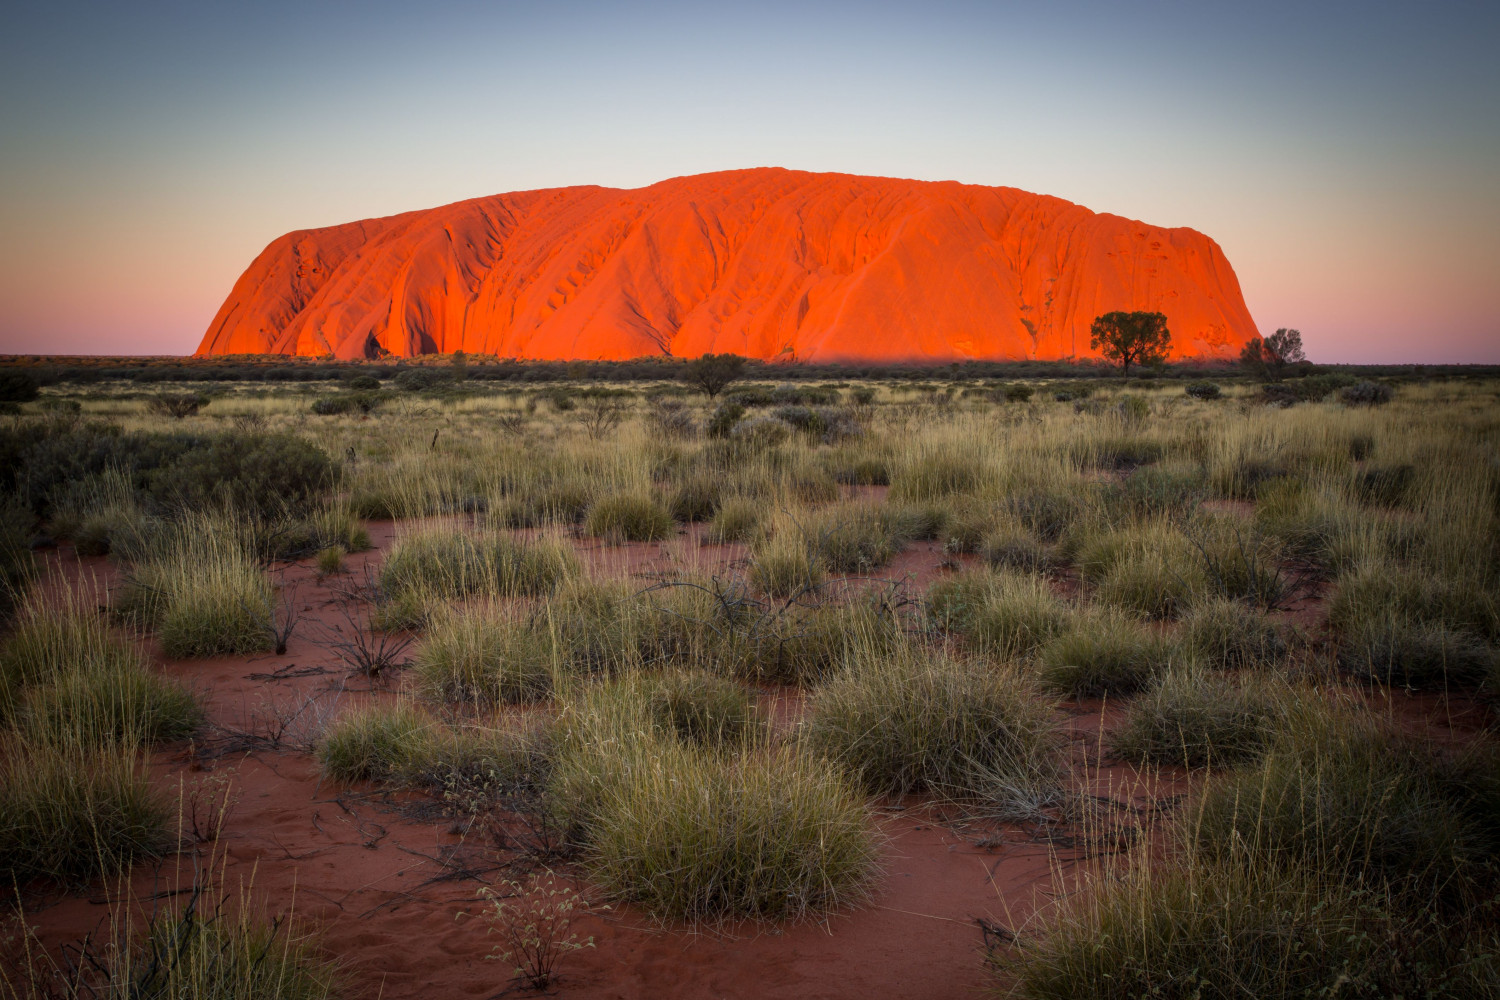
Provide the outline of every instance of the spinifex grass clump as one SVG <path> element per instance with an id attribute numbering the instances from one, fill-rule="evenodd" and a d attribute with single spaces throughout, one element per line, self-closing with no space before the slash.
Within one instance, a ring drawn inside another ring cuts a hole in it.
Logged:
<path id="1" fill-rule="evenodd" d="M 8 962 L 0 962 L 0 996 L 8 1000 L 135 998 L 158 1000 L 327 1000 L 340 994 L 344 970 L 317 954 L 316 941 L 284 915 L 266 921 L 243 892 L 236 898 L 219 893 L 213 874 L 193 887 L 185 906 L 152 910 L 143 928 L 136 913 L 122 912 L 102 936 L 95 932 L 66 947 L 59 961 L 30 930 L 23 934 Z"/>
<path id="2" fill-rule="evenodd" d="M 11 885 L 40 877 L 66 883 L 85 882 L 97 876 L 121 871 L 139 858 L 161 855 L 170 844 L 168 808 L 151 789 L 139 748 L 131 744 L 112 744 L 96 750 L 70 741 L 0 736 L 0 879 Z"/>
<path id="3" fill-rule="evenodd" d="M 142 743 L 149 744 L 188 738 L 202 722 L 202 710 L 195 696 L 179 684 L 150 672 L 143 666 L 109 671 L 71 673 L 46 686 L 35 688 L 27 694 L 18 726 L 27 739 L 93 746 Z"/>
<path id="4" fill-rule="evenodd" d="M 701 671 L 684 671 L 661 676 L 651 683 L 647 703 L 648 712 L 653 723 L 664 731 L 674 732 L 682 739 L 698 744 L 740 746 L 751 742 L 761 719 L 753 701 L 743 686 L 731 680 Z"/>
<path id="5" fill-rule="evenodd" d="M 553 652 L 545 634 L 530 628 L 527 621 L 517 613 L 497 608 L 482 608 L 461 613 L 447 612 L 438 614 L 431 623 L 413 664 L 419 688 L 427 697 L 450 702 L 472 701 L 483 704 L 530 702 L 548 696 L 552 686 Z"/>
<path id="6" fill-rule="evenodd" d="M 1083 578 L 1095 584 L 1097 598 L 1136 613 L 1165 618 L 1176 616 L 1207 583 L 1193 545 L 1182 533 L 1168 523 L 1161 521 L 1124 528 L 1098 536 L 1082 548 L 1077 560 Z"/>
<path id="7" fill-rule="evenodd" d="M 1180 622 L 1179 635 L 1187 652 L 1196 655 L 1204 665 L 1230 669 L 1269 666 L 1284 657 L 1288 650 L 1288 641 L 1282 630 L 1263 613 L 1243 603 L 1223 598 L 1207 598 L 1194 604 Z"/>
<path id="8" fill-rule="evenodd" d="M 970 454 L 955 449 L 934 451 L 916 455 L 898 466 L 891 478 L 890 498 L 895 501 L 918 502 L 937 500 L 974 492 L 983 484 L 987 470 Z"/>
<path id="9" fill-rule="evenodd" d="M 1153 865 L 1142 859 L 1126 872 L 1094 873 L 1083 891 L 1075 891 L 1032 940 L 1005 957 L 994 956 L 994 968 L 1004 982 L 1001 995 L 1029 1000 L 1072 1000 L 1081 996 L 1103 1000 L 1237 998 L 1374 997 L 1493 997 L 1496 943 L 1483 933 L 1451 932 L 1432 922 L 1402 918 L 1381 893 L 1352 887 L 1314 872 L 1185 860 Z"/>
<path id="10" fill-rule="evenodd" d="M 1246 865 L 1293 865 L 1375 886 L 1387 887 L 1419 908 L 1470 902 L 1492 892 L 1496 884 L 1495 852 L 1500 849 L 1500 757 L 1492 747 L 1480 744 L 1454 754 L 1441 754 L 1357 711 L 1307 714 L 1301 724 L 1286 727 L 1260 766 L 1221 776 L 1203 791 L 1190 813 L 1185 835 L 1191 848 L 1202 856 L 1233 860 Z"/>
<path id="11" fill-rule="evenodd" d="M 497 533 L 474 536 L 445 528 L 430 528 L 399 538 L 382 566 L 381 585 L 388 594 L 415 592 L 443 598 L 521 596 L 549 593 L 577 572 L 577 561 L 568 548 L 557 541 L 522 542 Z"/>
<path id="12" fill-rule="evenodd" d="M 1109 737 L 1109 751 L 1121 760 L 1187 767 L 1230 767 L 1261 756 L 1277 736 L 1293 706 L 1293 694 L 1281 684 L 1250 679 L 1239 684 L 1221 674 L 1200 669 L 1178 668 L 1159 676 L 1147 690 L 1131 700 L 1122 724 Z"/>
<path id="13" fill-rule="evenodd" d="M 337 781 L 382 780 L 397 778 L 409 773 L 416 762 L 422 759 L 436 733 L 435 722 L 411 704 L 400 704 L 393 706 L 378 706 L 345 714 L 332 725 L 319 744 L 317 754 L 324 774 Z"/>
<path id="14" fill-rule="evenodd" d="M 1043 683 L 1057 690 L 1079 696 L 1128 694 L 1142 689 L 1174 662 L 1184 662 L 1190 655 L 1180 649 L 1174 639 L 1127 615 L 1107 610 L 1098 610 L 1080 616 L 1063 632 L 1043 646 L 1037 653 L 1042 665 L 1040 676 Z"/>
<path id="15" fill-rule="evenodd" d="M 708 541 L 716 544 L 750 541 L 759 528 L 763 513 L 763 505 L 747 498 L 735 497 L 722 502 L 709 525 L 706 535 Z"/>
<path id="16" fill-rule="evenodd" d="M 222 518 L 196 514 L 164 533 L 141 560 L 133 564 L 126 584 L 116 595 L 115 608 L 121 616 L 140 626 L 156 629 L 165 656 L 180 659 L 251 653 L 271 649 L 275 643 L 271 627 L 274 595 L 271 583 L 249 553 L 242 524 Z"/>
<path id="17" fill-rule="evenodd" d="M 57 608 L 37 599 L 29 604 L 16 631 L 0 650 L 0 721 L 11 715 L 30 739 L 63 742 L 82 747 L 159 742 L 189 736 L 203 717 L 196 698 L 180 684 L 155 674 L 135 646 L 110 630 L 97 610 L 83 606 L 83 598 L 70 592 Z"/>
<path id="18" fill-rule="evenodd" d="M 886 506 L 866 503 L 849 503 L 830 506 L 808 517 L 801 526 L 804 540 L 812 556 L 822 568 L 837 574 L 866 573 L 883 566 L 905 547 L 910 537 L 910 526 L 902 521 L 901 511 Z"/>
<path id="19" fill-rule="evenodd" d="M 1045 578 L 1012 571 L 964 574 L 935 584 L 928 592 L 929 613 L 939 627 L 966 636 L 977 649 L 1001 657 L 1027 656 L 1064 630 L 1072 620 L 1074 610 L 1053 592 Z"/>
<path id="20" fill-rule="evenodd" d="M 876 846 L 866 810 L 837 768 L 791 747 L 774 747 L 757 740 L 708 748 L 652 722 L 652 684 L 628 679 L 584 690 L 565 706 L 549 795 L 559 816 L 572 832 L 591 880 L 613 896 L 638 903 L 657 916 L 691 920 L 790 919 L 864 900 L 875 872 Z"/>
<path id="21" fill-rule="evenodd" d="M 749 573 L 750 580 L 758 588 L 771 597 L 784 598 L 791 597 L 816 587 L 824 579 L 822 568 L 809 552 L 807 546 L 795 527 L 783 524 L 776 533 L 756 546 Z"/>
<path id="22" fill-rule="evenodd" d="M 584 530 L 611 543 L 658 541 L 671 537 L 676 530 L 672 514 L 658 501 L 648 493 L 615 493 L 599 497 L 591 504 L 584 519 Z"/>
<path id="23" fill-rule="evenodd" d="M 1421 689 L 1476 686 L 1494 677 L 1498 655 L 1490 644 L 1500 633 L 1500 606 L 1481 581 L 1454 581 L 1380 560 L 1371 560 L 1340 576 L 1338 590 L 1329 608 L 1329 622 L 1339 636 L 1339 664 L 1350 672 L 1380 682 Z"/>
<path id="24" fill-rule="evenodd" d="M 1050 707 L 1018 672 L 933 655 L 908 647 L 892 654 L 856 656 L 845 670 L 814 693 L 805 736 L 816 751 L 847 767 L 872 794 L 928 790 L 969 799 L 981 799 L 1002 810 L 1025 812 L 1056 795 L 1061 771 L 1060 740 Z"/>

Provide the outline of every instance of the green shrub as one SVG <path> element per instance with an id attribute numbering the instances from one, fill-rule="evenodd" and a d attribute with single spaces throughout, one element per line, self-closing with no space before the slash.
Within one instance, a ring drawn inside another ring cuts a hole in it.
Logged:
<path id="1" fill-rule="evenodd" d="M 276 433 L 267 434 L 231 433 L 209 437 L 171 462 L 147 474 L 148 491 L 159 501 L 201 510 L 229 502 L 242 511 L 271 511 L 308 506 L 331 488 L 338 468 L 323 451 L 298 436 Z"/>
<path id="2" fill-rule="evenodd" d="M 317 756 L 324 775 L 335 781 L 348 782 L 363 780 L 399 780 L 410 774 L 415 766 L 423 760 L 435 735 L 434 723 L 416 708 L 406 703 L 393 706 L 378 706 L 346 713 L 333 723 L 317 747 Z"/>
<path id="3" fill-rule="evenodd" d="M 30 402 L 39 397 L 39 385 L 32 373 L 12 368 L 0 370 L 0 401 L 21 403 Z"/>
<path id="4" fill-rule="evenodd" d="M 1375 406 L 1387 404 L 1393 397 L 1394 393 L 1391 387 L 1384 384 L 1367 381 L 1361 381 L 1345 387 L 1339 391 L 1339 401 L 1352 406 Z"/>
<path id="5" fill-rule="evenodd" d="M 813 749 L 848 768 L 869 792 L 879 794 L 929 790 L 958 797 L 980 799 L 1001 814 L 1026 815 L 1055 795 L 1061 767 L 1059 730 L 1048 705 L 1018 673 L 926 654 L 913 648 L 886 656 L 856 656 L 847 668 L 813 694 L 805 735 Z"/>
<path id="6" fill-rule="evenodd" d="M 802 528 L 805 540 L 814 557 L 823 568 L 834 573 L 867 573 L 884 565 L 906 546 L 907 538 L 898 513 L 883 505 L 855 502 L 831 506 L 817 512 L 806 520 Z"/>
<path id="7" fill-rule="evenodd" d="M 70 884 L 83 884 L 99 876 L 119 873 L 140 858 L 161 856 L 170 845 L 167 809 L 150 787 L 143 761 L 133 747 L 116 745 L 95 751 L 65 744 L 7 738 L 0 754 L 0 879 L 15 886 L 39 877 Z"/>
<path id="8" fill-rule="evenodd" d="M 1128 694 L 1142 689 L 1173 662 L 1184 658 L 1171 640 L 1131 617 L 1106 611 L 1079 617 L 1073 626 L 1042 646 L 1038 653 L 1042 665 L 1040 677 L 1044 684 L 1057 690 L 1079 696 Z"/>
<path id="9" fill-rule="evenodd" d="M 431 624 L 413 663 L 417 686 L 425 696 L 447 702 L 473 701 L 483 704 L 530 702 L 549 696 L 552 685 L 552 652 L 544 638 L 527 627 L 524 619 L 493 609 L 439 615 Z"/>
<path id="10" fill-rule="evenodd" d="M 1209 382 L 1195 382 L 1186 386 L 1184 391 L 1187 396 L 1202 400 L 1214 400 L 1221 398 L 1222 392 L 1217 384 Z"/>
<path id="11" fill-rule="evenodd" d="M 655 541 L 671 537 L 676 529 L 673 517 L 664 507 L 648 494 L 617 493 L 599 497 L 590 506 L 584 520 L 585 532 L 614 544 Z"/>
<path id="12" fill-rule="evenodd" d="M 1236 601 L 1223 598 L 1209 598 L 1195 603 L 1182 619 L 1179 631 L 1184 647 L 1206 665 L 1230 669 L 1267 666 L 1281 659 L 1287 652 L 1288 646 L 1281 629 L 1263 613 Z"/>

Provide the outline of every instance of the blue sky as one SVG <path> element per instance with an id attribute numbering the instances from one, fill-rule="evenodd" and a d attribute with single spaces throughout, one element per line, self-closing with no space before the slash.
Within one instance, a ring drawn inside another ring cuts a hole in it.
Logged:
<path id="1" fill-rule="evenodd" d="M 249 259 L 280 233 L 510 190 L 584 183 L 631 187 L 698 171 L 765 165 L 1017 186 L 1160 225 L 1188 225 L 1217 239 L 1233 264 L 1260 327 L 1299 326 L 1314 358 L 1345 361 L 1500 361 L 1500 8 L 1494 5 L 1085 3 L 521 4 L 62 4 L 21 7 L 9 15 L 0 58 L 0 352 L 188 353 Z"/>

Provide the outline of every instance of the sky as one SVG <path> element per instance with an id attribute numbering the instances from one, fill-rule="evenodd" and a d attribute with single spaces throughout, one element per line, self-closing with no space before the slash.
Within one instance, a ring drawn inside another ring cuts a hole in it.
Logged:
<path id="1" fill-rule="evenodd" d="M 1197 228 L 1223 247 L 1261 332 L 1295 326 L 1315 362 L 1500 362 L 1500 4 L 995 2 L 455 3 L 430 2 L 82 3 L 16 4 L 0 37 L 0 353 L 189 354 L 251 258 L 280 234 L 508 191 L 576 184 L 635 187 L 695 172 L 765 165 L 1024 188 L 1157 225 Z"/>

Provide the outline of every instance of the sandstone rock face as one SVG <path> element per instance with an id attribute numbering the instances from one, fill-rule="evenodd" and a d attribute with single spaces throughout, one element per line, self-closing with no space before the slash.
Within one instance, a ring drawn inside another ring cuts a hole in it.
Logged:
<path id="1" fill-rule="evenodd" d="M 1229 263 L 1213 240 L 1189 228 L 1163 229 L 1014 189 L 761 168 L 676 178 L 637 190 L 576 187 L 498 195 L 390 217 L 286 234 L 267 247 L 241 276 L 205 334 L 197 354 L 288 354 L 353 358 L 462 351 L 522 359 L 620 360 L 650 355 L 693 357 L 709 352 L 798 361 L 935 362 L 1089 357 L 1089 324 L 1103 311 L 1146 309 L 1166 314 L 1176 357 L 1233 357 L 1256 331 Z"/>

